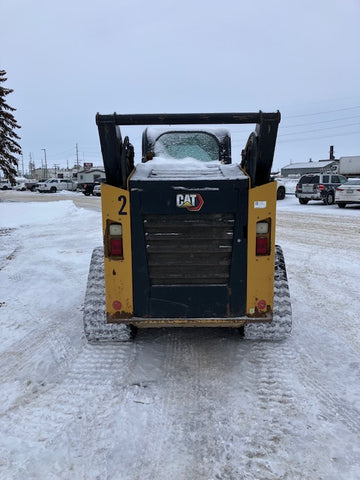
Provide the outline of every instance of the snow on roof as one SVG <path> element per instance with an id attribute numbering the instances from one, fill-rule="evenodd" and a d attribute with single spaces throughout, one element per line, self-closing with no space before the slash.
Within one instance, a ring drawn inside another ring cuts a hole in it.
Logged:
<path id="1" fill-rule="evenodd" d="M 223 128 L 211 129 L 205 128 L 201 128 L 201 124 L 197 128 L 185 126 L 180 126 L 163 128 L 159 127 L 148 127 L 146 131 L 147 131 L 147 136 L 150 141 L 153 142 L 162 134 L 166 132 L 202 132 L 209 133 L 214 135 L 221 141 L 227 136 L 231 136 L 228 130 Z"/>
<path id="2" fill-rule="evenodd" d="M 335 162 L 333 161 L 335 160 L 326 160 L 328 161 L 321 160 L 323 161 L 311 162 L 307 162 L 293 163 L 289 164 L 284 167 L 281 168 L 284 169 L 305 169 L 312 168 L 310 169 L 316 168 L 320 169 L 330 165 Z"/>

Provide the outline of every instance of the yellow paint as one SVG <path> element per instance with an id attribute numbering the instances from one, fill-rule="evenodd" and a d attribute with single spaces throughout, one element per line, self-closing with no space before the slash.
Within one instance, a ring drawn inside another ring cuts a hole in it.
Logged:
<path id="1" fill-rule="evenodd" d="M 248 229 L 247 297 L 246 311 L 248 315 L 255 316 L 264 312 L 268 311 L 272 312 L 273 308 L 275 245 L 276 202 L 276 182 L 272 182 L 249 190 Z M 269 256 L 256 256 L 256 222 L 271 218 L 270 243 L 271 247 Z M 260 300 L 265 300 L 267 307 L 264 309 L 258 309 L 258 303 Z"/>
<path id="2" fill-rule="evenodd" d="M 130 318 L 133 314 L 132 263 L 131 229 L 130 195 L 128 190 L 124 190 L 120 188 L 111 186 L 103 183 L 101 187 L 102 216 L 103 224 L 103 234 L 105 238 L 106 228 L 109 222 L 122 223 L 123 251 L 123 259 L 113 259 L 107 258 L 106 253 L 104 258 L 105 280 L 106 304 L 106 309 L 108 321 L 116 321 L 116 317 L 121 318 Z"/>

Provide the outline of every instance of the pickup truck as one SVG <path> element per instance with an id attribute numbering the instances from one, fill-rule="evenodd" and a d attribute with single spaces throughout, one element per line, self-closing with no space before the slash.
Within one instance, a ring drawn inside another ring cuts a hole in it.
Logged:
<path id="1" fill-rule="evenodd" d="M 12 187 L 11 183 L 7 180 L 4 180 L 0 181 L 0 190 L 8 190 L 12 189 Z"/>
<path id="2" fill-rule="evenodd" d="M 68 178 L 62 179 L 53 178 L 37 184 L 36 190 L 43 193 L 47 192 L 54 193 L 61 190 L 77 191 L 77 182 L 74 181 Z"/>

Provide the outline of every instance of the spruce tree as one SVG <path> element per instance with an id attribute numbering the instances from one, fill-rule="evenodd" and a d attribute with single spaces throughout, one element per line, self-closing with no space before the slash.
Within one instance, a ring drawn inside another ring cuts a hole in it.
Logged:
<path id="1" fill-rule="evenodd" d="M 5 70 L 0 70 L 0 167 L 5 177 L 13 184 L 15 184 L 15 177 L 17 172 L 16 168 L 18 165 L 18 160 L 15 155 L 21 155 L 22 151 L 20 146 L 16 141 L 20 139 L 15 130 L 20 127 L 14 117 L 13 113 L 16 109 L 10 106 L 6 103 L 5 96 L 13 92 L 13 90 L 4 87 L 3 84 L 7 79 Z"/>

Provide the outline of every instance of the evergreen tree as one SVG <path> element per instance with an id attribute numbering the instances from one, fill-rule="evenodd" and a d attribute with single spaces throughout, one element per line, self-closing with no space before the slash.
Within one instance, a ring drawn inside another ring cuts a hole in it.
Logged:
<path id="1" fill-rule="evenodd" d="M 18 165 L 18 161 L 15 155 L 21 155 L 22 151 L 20 145 L 15 141 L 20 139 L 15 130 L 20 127 L 17 123 L 12 112 L 16 110 L 7 104 L 5 98 L 9 94 L 14 90 L 3 87 L 2 85 L 7 79 L 5 70 L 0 70 L 0 168 L 3 172 L 5 177 L 13 184 L 15 184 L 15 176 L 17 172 L 16 168 Z"/>

